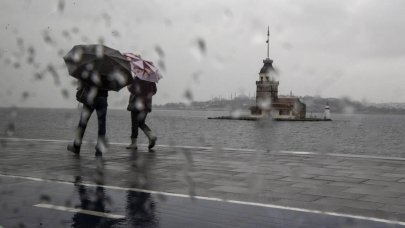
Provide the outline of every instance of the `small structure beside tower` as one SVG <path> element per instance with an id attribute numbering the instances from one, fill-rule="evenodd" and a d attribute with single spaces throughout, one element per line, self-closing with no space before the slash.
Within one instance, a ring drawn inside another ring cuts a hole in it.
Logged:
<path id="1" fill-rule="evenodd" d="M 290 95 L 291 96 L 278 96 L 278 90 L 279 82 L 276 78 L 276 73 L 273 67 L 273 61 L 269 57 L 269 29 L 268 27 L 267 40 L 267 58 L 263 60 L 263 64 L 264 64 L 259 73 L 259 79 L 256 83 L 256 106 L 250 107 L 251 115 L 254 116 L 270 116 L 274 119 L 280 120 L 295 119 L 305 119 L 306 115 L 306 106 L 298 97 Z"/>

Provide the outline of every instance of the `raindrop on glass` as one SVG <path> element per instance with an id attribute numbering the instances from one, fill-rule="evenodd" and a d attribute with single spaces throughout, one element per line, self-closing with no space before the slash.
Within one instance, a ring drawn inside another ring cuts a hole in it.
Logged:
<path id="1" fill-rule="evenodd" d="M 42 80 L 44 76 L 43 73 L 35 73 L 34 76 L 36 80 Z"/>
<path id="2" fill-rule="evenodd" d="M 187 105 L 191 105 L 191 104 L 193 100 L 193 95 L 190 89 L 186 89 L 185 93 L 184 91 L 184 96 L 187 100 L 187 104 L 186 102 Z"/>
<path id="3" fill-rule="evenodd" d="M 79 32 L 79 28 L 75 27 L 74 26 L 71 30 L 74 34 L 78 34 Z"/>
<path id="4" fill-rule="evenodd" d="M 160 58 L 164 58 L 165 56 L 165 54 L 162 48 L 161 48 L 158 44 L 155 48 L 156 53 L 158 54 Z"/>
<path id="5" fill-rule="evenodd" d="M 98 58 L 102 58 L 104 55 L 104 49 L 103 45 L 97 45 L 96 50 L 96 55 Z M 105 43 L 104 42 L 103 38 L 99 38 L 99 43 L 101 44 Z"/>
<path id="6" fill-rule="evenodd" d="M 62 91 L 62 95 L 64 99 L 68 99 L 69 97 L 69 93 L 67 89 L 62 89 L 61 93 Z"/>
<path id="7" fill-rule="evenodd" d="M 25 90 L 22 94 L 23 101 L 24 100 L 25 100 L 29 97 L 29 93 L 26 91 Z"/>
<path id="8" fill-rule="evenodd" d="M 60 81 L 59 76 L 54 66 L 50 64 L 47 67 L 48 72 L 51 74 L 54 79 L 55 86 L 56 84 L 57 86 L 60 85 Z"/>
<path id="9" fill-rule="evenodd" d="M 66 38 L 66 39 L 70 39 L 71 38 L 69 32 L 67 30 L 63 30 L 62 32 L 62 36 Z"/>
<path id="10" fill-rule="evenodd" d="M 46 195 L 42 194 L 39 199 L 40 199 L 40 202 L 47 203 L 51 202 L 51 197 L 48 195 Z"/>
<path id="11" fill-rule="evenodd" d="M 162 60 L 158 60 L 157 64 L 158 64 L 159 69 L 165 72 L 166 70 L 165 62 Z"/>
<path id="12" fill-rule="evenodd" d="M 10 137 L 14 135 L 16 129 L 15 124 L 14 122 L 9 122 L 7 125 L 7 127 L 5 133 L 6 136 Z"/>
<path id="13" fill-rule="evenodd" d="M 117 30 L 113 30 L 112 32 L 112 36 L 116 37 L 116 38 L 120 37 L 120 35 L 118 31 Z"/>
<path id="14" fill-rule="evenodd" d="M 14 68 L 19 69 L 21 65 L 19 62 L 14 62 L 13 65 Z"/>
<path id="15" fill-rule="evenodd" d="M 64 10 L 65 6 L 65 0 L 59 0 L 58 3 L 58 10 L 61 14 Z"/>
<path id="16" fill-rule="evenodd" d="M 50 35 L 48 31 L 46 30 L 44 30 L 43 33 L 43 38 L 45 42 L 45 43 L 52 44 L 53 44 L 53 40 Z M 49 30 L 49 27 L 48 28 Z"/>
<path id="17" fill-rule="evenodd" d="M 80 61 L 82 57 L 83 51 L 82 49 L 77 49 L 73 52 L 73 56 L 72 58 L 74 62 L 78 62 Z"/>
<path id="18" fill-rule="evenodd" d="M 206 51 L 206 45 L 205 41 L 201 38 L 199 38 L 198 37 L 197 42 L 200 52 L 204 55 L 205 55 Z"/>

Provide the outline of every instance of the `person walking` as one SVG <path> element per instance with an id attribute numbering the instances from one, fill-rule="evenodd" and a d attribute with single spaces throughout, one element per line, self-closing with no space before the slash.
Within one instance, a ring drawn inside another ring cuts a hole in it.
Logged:
<path id="1" fill-rule="evenodd" d="M 108 90 L 106 90 L 90 86 L 80 80 L 78 90 L 76 95 L 76 99 L 83 104 L 79 123 L 77 128 L 75 137 L 72 144 L 71 142 L 67 147 L 67 150 L 79 155 L 83 137 L 87 126 L 87 125 L 92 113 L 96 110 L 98 121 L 98 136 L 97 143 L 95 149 L 96 150 L 95 155 L 97 156 L 101 156 L 103 152 L 106 152 L 107 145 L 106 140 L 106 125 L 107 107 L 108 105 L 107 100 L 108 94 Z"/>
<path id="2" fill-rule="evenodd" d="M 152 132 L 150 128 L 146 125 L 145 121 L 147 116 L 152 110 L 152 96 L 156 94 L 157 90 L 156 83 L 139 79 L 138 77 L 135 77 L 133 83 L 127 86 L 130 93 L 129 103 L 127 109 L 127 110 L 131 112 L 131 143 L 125 148 L 135 150 L 137 149 L 138 127 L 142 130 L 148 138 L 149 142 L 148 148 L 151 149 L 156 145 L 157 138 Z"/>

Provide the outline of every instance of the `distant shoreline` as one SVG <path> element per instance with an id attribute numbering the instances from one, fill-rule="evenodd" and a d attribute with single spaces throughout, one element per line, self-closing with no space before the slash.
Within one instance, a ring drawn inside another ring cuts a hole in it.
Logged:
<path id="1" fill-rule="evenodd" d="M 332 112 L 332 116 L 333 114 L 352 115 L 405 115 L 405 110 L 401 110 L 397 112 L 361 112 L 355 111 L 350 113 L 342 112 Z M 18 110 L 47 110 L 45 109 L 52 110 L 67 110 L 71 111 L 74 110 L 81 111 L 78 109 L 74 108 L 48 107 L 0 107 L 0 112 L 8 110 L 15 108 Z M 153 114 L 153 111 L 198 111 L 205 112 L 203 111 L 210 112 L 227 112 L 231 113 L 233 111 L 229 109 L 195 109 L 191 108 L 187 109 L 180 109 L 158 108 L 154 108 L 153 107 L 152 112 Z M 126 109 L 114 108 L 109 108 L 109 110 L 114 111 L 121 111 L 128 112 Z M 318 112 L 307 112 L 307 115 L 318 115 L 323 113 L 320 111 Z M 242 112 L 248 112 L 248 110 L 242 110 Z"/>
<path id="2" fill-rule="evenodd" d="M 326 98 L 307 96 L 299 97 L 306 105 L 308 116 L 312 113 L 323 113 L 326 104 L 330 105 L 331 113 L 342 114 L 386 114 L 405 115 L 405 103 L 381 103 L 377 104 L 354 101 L 347 98 Z M 162 105 L 153 105 L 152 110 L 175 111 L 217 111 L 230 112 L 234 110 L 238 110 L 244 112 L 249 112 L 249 108 L 255 105 L 255 101 L 253 98 L 243 97 L 237 97 L 231 100 L 225 99 L 213 99 L 209 101 L 195 101 L 188 105 L 181 102 L 173 103 L 169 103 Z M 73 110 L 78 108 L 62 107 L 22 107 L 14 106 L 19 109 L 48 109 L 69 110 Z M 110 105 L 108 110 L 121 110 L 126 111 L 126 107 L 118 108 Z M 8 107 L 0 107 L 0 110 L 13 108 L 13 106 Z"/>

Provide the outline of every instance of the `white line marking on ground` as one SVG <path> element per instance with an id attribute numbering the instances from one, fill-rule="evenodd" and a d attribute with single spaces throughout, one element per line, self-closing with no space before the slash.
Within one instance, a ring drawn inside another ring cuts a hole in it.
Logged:
<path id="1" fill-rule="evenodd" d="M 317 152 L 295 151 L 284 151 L 286 150 L 278 151 L 272 151 L 262 150 L 238 148 L 217 148 L 213 147 L 191 146 L 169 145 L 160 144 L 155 147 L 170 148 L 196 149 L 213 150 L 238 151 L 243 152 L 261 152 L 259 153 L 268 152 L 274 154 L 281 154 L 304 155 L 315 155 L 339 157 L 357 158 L 374 159 L 386 160 L 405 161 L 405 158 L 399 157 L 389 157 L 383 156 L 363 155 L 349 154 L 335 153 L 321 153 Z M 0 137 L 0 140 L 19 141 L 24 141 L 45 142 L 68 143 L 72 140 L 67 140 L 45 139 L 40 139 L 18 138 L 14 138 Z M 109 144 L 114 145 L 127 145 L 127 143 L 110 142 Z M 141 146 L 148 146 L 145 144 L 138 144 Z M 85 144 L 90 142 L 83 141 Z"/>
<path id="2" fill-rule="evenodd" d="M 51 209 L 62 211 L 70 212 L 75 213 L 80 213 L 85 214 L 102 217 L 116 219 L 122 219 L 126 217 L 124 216 L 115 214 L 100 212 L 82 209 L 68 207 L 62 206 L 53 205 L 49 204 L 35 204 L 37 205 L 33 205 L 33 206 L 42 208 Z"/>
<path id="3" fill-rule="evenodd" d="M 316 155 L 319 153 L 313 152 L 297 151 L 279 151 L 279 153 L 291 154 L 298 155 Z"/>
<path id="4" fill-rule="evenodd" d="M 363 220 L 371 221 L 389 224 L 400 225 L 405 226 L 405 222 L 378 218 L 372 217 L 362 216 L 332 212 L 300 208 L 284 206 L 271 204 L 267 204 L 252 202 L 233 200 L 227 200 L 218 198 L 199 196 L 192 196 L 183 194 L 175 193 L 164 192 L 142 189 L 121 187 L 115 186 L 104 185 L 100 185 L 89 183 L 81 183 L 81 185 L 89 187 L 95 187 L 99 186 L 108 189 L 140 192 L 153 194 L 160 195 L 177 197 L 186 198 L 190 198 L 211 201 L 225 202 L 242 205 L 256 206 L 261 207 L 279 209 L 293 211 L 316 214 L 327 215 L 338 217 L 342 217 Z M 0 174 L 1 177 L 16 178 L 37 181 L 74 185 L 74 182 L 60 181 L 50 180 L 41 178 L 37 178 L 21 176 L 2 174 Z"/>

